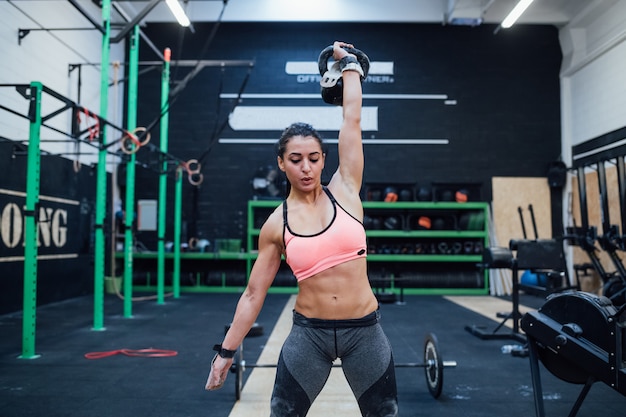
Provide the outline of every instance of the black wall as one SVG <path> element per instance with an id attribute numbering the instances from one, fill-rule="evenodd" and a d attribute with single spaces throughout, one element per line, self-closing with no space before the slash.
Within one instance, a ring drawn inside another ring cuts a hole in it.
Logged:
<path id="1" fill-rule="evenodd" d="M 449 145 L 366 145 L 365 183 L 402 183 L 430 186 L 434 183 L 477 184 L 479 189 L 470 199 L 490 201 L 491 197 L 491 178 L 495 176 L 544 177 L 551 162 L 560 159 L 560 105 L 559 74 L 561 55 L 557 29 L 550 26 L 523 26 L 493 34 L 494 26 L 468 27 L 402 24 L 221 23 L 213 40 L 209 35 L 215 24 L 194 23 L 195 34 L 173 25 L 151 24 L 143 30 L 159 49 L 172 48 L 172 60 L 254 60 L 254 67 L 208 67 L 199 72 L 171 101 L 169 119 L 170 153 L 182 159 L 201 159 L 204 181 L 199 188 L 184 184 L 184 205 L 185 239 L 192 237 L 219 238 L 242 237 L 245 229 L 246 202 L 254 196 L 250 182 L 259 166 L 275 165 L 275 154 L 271 145 L 218 144 L 217 138 L 256 138 L 277 139 L 281 131 L 233 131 L 226 122 L 230 111 L 237 105 L 326 106 L 320 99 L 284 100 L 220 99 L 220 93 L 245 93 L 319 93 L 318 79 L 304 82 L 296 76 L 284 73 L 286 61 L 315 61 L 320 51 L 336 39 L 350 41 L 367 53 L 372 61 L 394 61 L 394 76 L 364 82 L 364 94 L 445 94 L 456 105 L 447 105 L 441 100 L 409 100 L 365 99 L 364 106 L 378 106 L 378 131 L 364 131 L 364 138 L 399 139 L 447 138 Z M 140 79 L 138 125 L 148 126 L 158 120 L 161 82 L 160 68 L 143 67 Z M 136 157 L 145 168 L 138 172 L 137 198 L 157 198 L 158 186 L 154 155 L 142 148 Z M 171 64 L 171 91 L 175 90 L 190 69 Z M 336 150 L 330 145 L 325 176 L 331 175 L 336 166 Z M 141 61 L 153 61 L 159 59 L 146 44 L 141 43 Z M 137 237 L 151 249 L 156 249 L 156 235 L 145 232 Z M 159 144 L 158 124 L 152 131 L 152 144 Z M 322 131 L 323 137 L 336 138 L 337 132 Z M 169 200 L 173 200 L 173 188 L 170 181 Z M 173 225 L 170 202 L 169 229 Z"/>
<path id="2" fill-rule="evenodd" d="M 37 276 L 37 303 L 41 305 L 91 293 L 93 292 L 93 224 L 95 208 L 95 172 L 92 168 L 83 166 L 79 172 L 74 171 L 72 161 L 56 156 L 41 156 L 40 204 L 36 212 L 39 220 Z M 24 273 L 24 216 L 27 164 L 27 147 L 0 139 L 0 165 L 2 172 L 0 179 L 0 275 L 2 286 L 0 293 L 0 314 L 22 309 Z"/>

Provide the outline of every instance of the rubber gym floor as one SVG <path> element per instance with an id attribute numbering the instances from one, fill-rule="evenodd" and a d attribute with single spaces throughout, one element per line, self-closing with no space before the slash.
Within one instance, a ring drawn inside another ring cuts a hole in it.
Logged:
<path id="1" fill-rule="evenodd" d="M 234 375 L 230 374 L 224 387 L 219 391 L 205 392 L 204 385 L 213 353 L 210 348 L 223 337 L 225 326 L 230 322 L 238 294 L 195 294 L 183 293 L 179 299 L 167 298 L 164 304 L 148 301 L 133 303 L 133 318 L 123 318 L 123 302 L 115 295 L 107 295 L 105 301 L 105 331 L 93 331 L 93 297 L 83 297 L 41 307 L 37 311 L 36 352 L 40 357 L 36 359 L 20 359 L 22 323 L 21 314 L 17 313 L 0 316 L 0 417 L 46 416 L 91 417 L 183 417 L 187 416 L 232 417 L 238 415 L 235 405 Z M 422 416 L 535 417 L 532 385 L 528 359 L 502 353 L 502 345 L 520 344 L 513 339 L 483 340 L 466 331 L 465 326 L 474 325 L 493 331 L 501 320 L 493 314 L 479 313 L 480 308 L 498 302 L 495 307 L 511 311 L 511 300 L 491 297 L 404 296 L 405 304 L 381 303 L 382 325 L 391 341 L 396 362 L 422 362 L 424 337 L 431 332 L 436 335 L 443 359 L 457 361 L 457 367 L 444 369 L 443 394 L 435 400 L 427 390 L 423 368 L 400 368 L 396 369 L 400 417 Z M 263 334 L 246 338 L 244 345 L 245 359 L 248 364 L 256 362 L 269 341 L 277 320 L 292 298 L 288 295 L 269 294 L 258 321 Z M 546 417 L 567 416 L 582 386 L 558 380 L 541 366 Z M 595 383 L 578 413 L 580 417 L 626 416 L 626 398 L 603 383 Z M 347 407 L 355 401 L 349 393 L 336 394 L 325 389 L 317 401 L 337 417 L 360 415 Z M 96 359 L 86 359 L 85 353 L 146 348 L 173 350 L 177 356 L 147 358 L 117 355 Z M 263 410 L 269 401 L 267 394 L 259 394 L 251 384 L 243 388 L 240 405 L 253 401 L 252 409 Z M 544 300 L 538 296 L 522 295 L 522 312 L 540 307 Z M 244 383 L 252 379 L 251 374 L 263 369 L 247 369 L 244 375 Z M 272 389 L 272 375 L 263 378 L 263 384 Z M 511 330 L 504 326 L 498 333 L 510 334 Z M 259 411 L 251 415 L 269 415 Z"/>

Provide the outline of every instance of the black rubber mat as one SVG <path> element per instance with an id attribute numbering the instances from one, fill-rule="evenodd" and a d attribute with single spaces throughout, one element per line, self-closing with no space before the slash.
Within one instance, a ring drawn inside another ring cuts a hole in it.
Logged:
<path id="1" fill-rule="evenodd" d="M 105 331 L 93 331 L 93 300 L 88 296 L 39 308 L 37 316 L 36 353 L 42 355 L 37 359 L 18 359 L 21 348 L 21 314 L 0 315 L 0 417 L 46 416 L 93 417 L 179 417 L 190 416 L 228 417 L 235 400 L 234 379 L 232 373 L 221 391 L 204 392 L 204 385 L 213 353 L 210 348 L 223 337 L 225 325 L 229 323 L 238 298 L 237 294 L 184 294 L 178 299 L 167 298 L 165 304 L 148 301 L 133 303 L 133 318 L 124 318 L 122 301 L 114 296 L 106 295 Z M 514 340 L 482 340 L 466 331 L 465 325 L 479 325 L 494 329 L 498 323 L 461 307 L 439 296 L 405 296 L 405 305 L 381 304 L 382 324 L 392 344 L 396 362 L 422 362 L 424 337 L 432 331 L 438 339 L 443 360 L 457 360 L 457 368 L 445 368 L 443 393 L 437 401 L 430 396 L 422 368 L 397 368 L 400 417 L 422 416 L 535 417 L 529 360 L 502 353 L 502 345 L 519 344 Z M 626 398 L 601 382 L 593 386 L 578 415 L 582 417 L 624 416 Z M 555 378 L 542 368 L 546 417 L 567 416 L 581 388 Z M 256 362 L 289 296 L 270 294 L 257 323 L 264 329 L 260 336 L 246 338 L 245 345 L 246 362 Z M 176 351 L 177 356 L 148 358 L 118 355 L 92 360 L 84 358 L 85 353 L 129 349 L 144 349 L 148 348 Z M 527 304 L 541 305 L 542 300 L 533 297 L 523 300 Z"/>

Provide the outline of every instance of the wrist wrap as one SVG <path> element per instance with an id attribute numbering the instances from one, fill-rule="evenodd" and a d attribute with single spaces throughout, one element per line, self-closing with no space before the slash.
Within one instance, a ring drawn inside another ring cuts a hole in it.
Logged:
<path id="1" fill-rule="evenodd" d="M 213 348 L 214 351 L 218 352 L 218 355 L 223 358 L 233 358 L 236 352 L 236 350 L 230 350 L 222 348 L 222 344 L 215 344 Z"/>
<path id="2" fill-rule="evenodd" d="M 339 60 L 339 66 L 342 73 L 345 71 L 357 71 L 360 75 L 362 79 L 364 75 L 363 70 L 358 60 L 354 56 L 348 55 Z"/>

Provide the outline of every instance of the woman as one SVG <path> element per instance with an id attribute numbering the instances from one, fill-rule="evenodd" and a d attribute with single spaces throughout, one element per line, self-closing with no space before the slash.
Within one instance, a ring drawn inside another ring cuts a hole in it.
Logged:
<path id="1" fill-rule="evenodd" d="M 234 353 L 255 321 L 262 307 L 265 297 L 284 256 L 297 279 L 299 288 L 294 310 L 294 325 L 281 350 L 271 402 L 271 417 L 304 416 L 328 379 L 334 359 L 341 358 L 343 371 L 364 416 L 375 417 L 397 416 L 396 382 L 391 347 L 379 324 L 378 302 L 373 293 L 367 276 L 365 231 L 362 224 L 363 210 L 359 195 L 364 165 L 360 123 L 361 119 L 362 98 L 360 65 L 344 47 L 353 48 L 349 43 L 333 42 L 333 59 L 341 63 L 343 83 L 343 119 L 338 142 L 339 166 L 326 187 L 322 185 L 321 178 L 325 157 L 320 136 L 311 126 L 299 122 L 284 130 L 278 144 L 278 166 L 285 173 L 290 185 L 289 197 L 268 217 L 260 232 L 258 257 L 251 271 L 248 285 L 237 306 L 232 324 L 221 345 L 216 345 L 217 354 L 213 361 L 206 388 L 210 390 L 222 387 L 232 362 Z"/>

